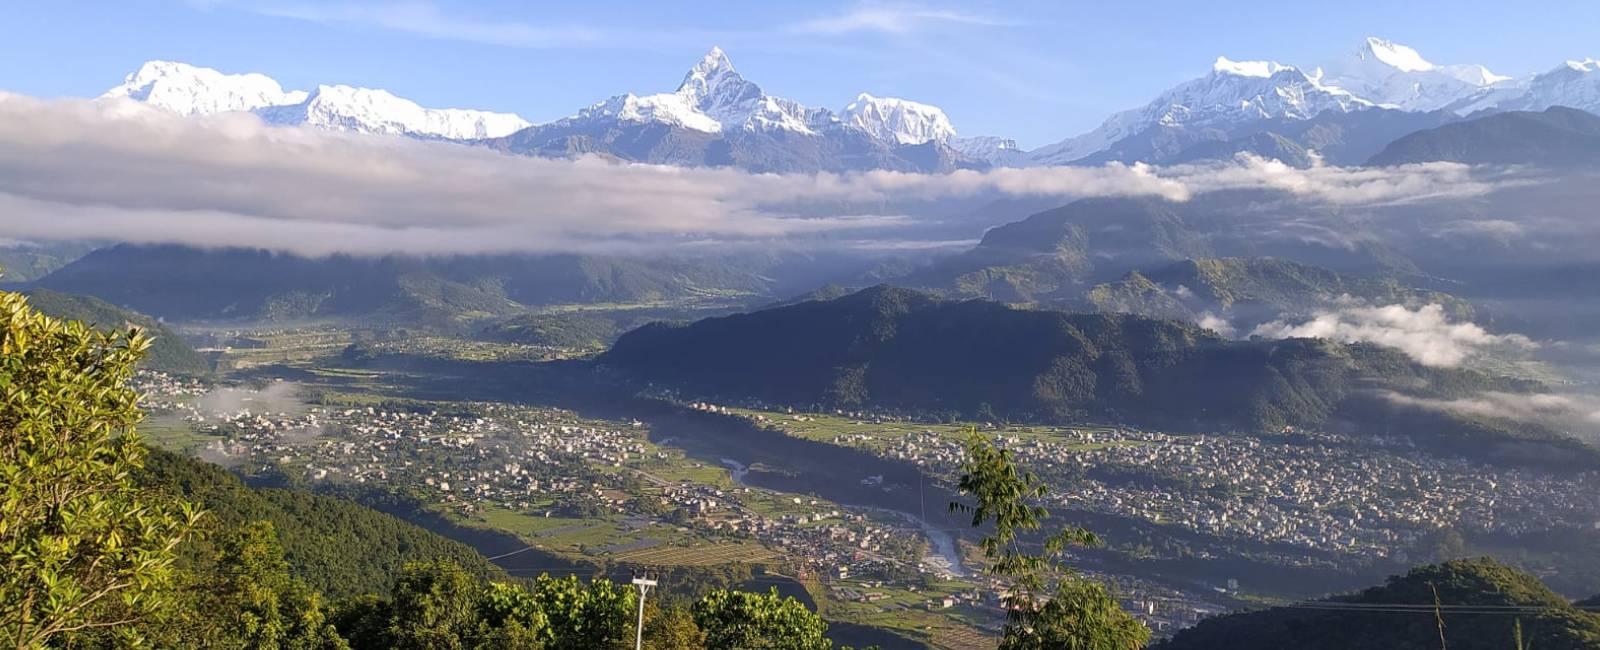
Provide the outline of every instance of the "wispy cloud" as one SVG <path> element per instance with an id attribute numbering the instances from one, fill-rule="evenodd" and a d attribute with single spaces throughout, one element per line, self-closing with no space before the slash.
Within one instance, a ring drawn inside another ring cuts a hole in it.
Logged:
<path id="1" fill-rule="evenodd" d="M 908 4 L 861 4 L 843 13 L 818 17 L 791 25 L 789 31 L 804 33 L 832 35 L 858 33 L 875 33 L 900 35 L 940 26 L 1002 26 L 1010 23 L 992 17 L 952 10 Z"/>
<path id="2" fill-rule="evenodd" d="M 604 40 L 603 32 L 585 26 L 569 25 L 536 25 L 523 22 L 473 17 L 442 9 L 434 3 L 418 0 L 399 2 L 300 2 L 205 0 L 198 5 L 207 8 L 224 6 L 266 16 L 329 24 L 376 28 L 432 38 L 522 48 L 550 48 L 592 44 Z"/>

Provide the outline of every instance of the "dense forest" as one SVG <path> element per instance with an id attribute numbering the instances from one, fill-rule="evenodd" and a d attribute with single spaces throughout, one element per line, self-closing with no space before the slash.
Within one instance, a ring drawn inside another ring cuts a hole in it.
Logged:
<path id="1" fill-rule="evenodd" d="M 855 408 L 864 407 L 992 420 L 1055 421 L 1089 418 L 1179 429 L 1279 430 L 1288 427 L 1321 427 L 1352 421 L 1369 425 L 1369 430 L 1410 432 L 1429 443 L 1504 457 L 1498 443 L 1511 441 L 1527 449 L 1512 458 L 1557 463 L 1592 460 L 1595 451 L 1554 431 L 1487 420 L 1467 422 L 1441 412 L 1401 406 L 1379 397 L 1386 391 L 1438 398 L 1466 395 L 1482 390 L 1527 391 L 1538 387 L 1530 382 L 1496 378 L 1475 371 L 1421 366 L 1390 348 L 1307 339 L 1232 341 L 1187 323 L 1113 314 L 1081 314 L 1015 309 L 985 300 L 947 301 L 914 291 L 880 286 L 836 299 L 808 302 L 681 325 L 653 324 L 625 334 L 599 361 L 647 380 L 686 386 L 722 397 L 758 399 L 781 404 Z"/>
<path id="2" fill-rule="evenodd" d="M 407 563 L 447 561 L 480 578 L 506 577 L 502 572 L 470 547 L 445 538 L 397 518 L 340 498 L 297 490 L 249 487 L 225 468 L 174 453 L 152 449 L 135 478 L 141 486 L 161 490 L 206 510 L 206 526 L 217 531 L 240 529 L 260 520 L 272 524 L 292 575 L 329 598 L 340 598 L 388 591 Z"/>

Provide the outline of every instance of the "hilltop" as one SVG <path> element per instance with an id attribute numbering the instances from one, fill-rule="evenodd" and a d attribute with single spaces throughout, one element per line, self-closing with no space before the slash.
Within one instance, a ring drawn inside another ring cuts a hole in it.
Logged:
<path id="1" fill-rule="evenodd" d="M 1285 648 L 1304 650 L 1431 650 L 1443 646 L 1457 650 L 1499 650 L 1522 647 L 1546 650 L 1574 650 L 1600 646 L 1600 614 L 1583 611 L 1544 586 L 1537 578 L 1485 558 L 1419 567 L 1384 584 L 1357 593 L 1290 607 L 1279 607 L 1207 619 L 1155 647 L 1161 650 L 1194 650 L 1220 648 L 1239 650 L 1274 650 Z M 1435 602 L 1441 603 L 1442 631 L 1433 609 Z M 1517 625 L 1521 627 L 1521 646 L 1517 642 Z"/>
<path id="2" fill-rule="evenodd" d="M 187 375 L 203 375 L 210 372 L 209 361 L 164 324 L 145 314 L 118 307 L 95 297 L 62 293 L 45 289 L 35 289 L 27 293 L 30 304 L 44 314 L 67 320 L 81 321 L 103 329 L 126 329 L 130 327 L 141 327 L 154 338 L 142 365 L 144 369 Z"/>

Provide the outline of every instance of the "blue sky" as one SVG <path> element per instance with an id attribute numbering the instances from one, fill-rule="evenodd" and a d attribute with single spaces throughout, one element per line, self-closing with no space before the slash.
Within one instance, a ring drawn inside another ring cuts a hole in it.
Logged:
<path id="1" fill-rule="evenodd" d="M 512 111 L 537 122 L 558 118 L 615 93 L 669 91 L 710 45 L 722 45 L 738 69 L 769 92 L 813 105 L 839 108 L 859 92 L 905 97 L 943 106 L 963 135 L 1007 135 L 1032 148 L 1090 129 L 1112 111 L 1141 104 L 1168 85 L 1203 74 L 1216 55 L 1311 65 L 1345 54 L 1370 34 L 1413 46 L 1435 63 L 1482 63 L 1499 73 L 1519 76 L 1548 69 L 1569 58 L 1600 57 L 1600 2 L 1212 2 L 1149 0 L 1138 2 L 1033 1 L 995 2 L 589 2 L 288 0 L 131 0 L 96 2 L 17 0 L 0 7 L 0 89 L 40 96 L 92 96 L 104 91 L 146 59 L 173 59 L 233 72 L 262 71 L 293 89 L 328 83 L 382 87 L 426 105 Z"/>

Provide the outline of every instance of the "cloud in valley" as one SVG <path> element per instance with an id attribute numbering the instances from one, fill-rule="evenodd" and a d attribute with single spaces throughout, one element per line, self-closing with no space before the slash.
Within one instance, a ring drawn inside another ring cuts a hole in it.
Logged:
<path id="1" fill-rule="evenodd" d="M 1204 191 L 1256 188 L 1282 191 L 1310 200 L 1353 205 L 1425 197 L 1479 195 L 1496 186 L 1462 165 L 1434 164 L 1376 170 L 1325 168 L 1300 170 L 1250 156 L 1216 165 L 1051 167 L 928 174 L 881 171 L 841 174 L 755 174 L 728 168 L 688 168 L 622 163 L 595 158 L 555 160 L 506 155 L 479 147 L 265 125 L 252 114 L 230 114 L 188 119 L 126 101 L 51 101 L 0 93 L 0 237 L 18 239 L 87 239 L 262 247 L 313 255 L 330 254 L 703 250 L 729 244 L 828 234 L 858 242 L 869 231 L 873 239 L 917 241 L 915 217 L 873 213 L 886 203 L 986 196 L 1154 196 L 1182 202 Z"/>
<path id="2" fill-rule="evenodd" d="M 1278 320 L 1258 325 L 1250 335 L 1271 338 L 1322 338 L 1346 342 L 1367 342 L 1397 348 L 1420 363 L 1431 366 L 1457 366 L 1473 354 L 1499 347 L 1508 347 L 1526 350 L 1536 346 L 1529 338 L 1516 334 L 1495 335 L 1475 324 L 1450 322 L 1441 305 L 1435 304 L 1414 308 L 1396 304 L 1385 306 L 1348 305 L 1335 309 L 1316 312 L 1311 319 L 1300 323 Z"/>
<path id="3" fill-rule="evenodd" d="M 1473 417 L 1493 418 L 1535 423 L 1566 431 L 1582 433 L 1600 430 L 1600 399 L 1590 395 L 1547 393 L 1524 394 L 1497 392 L 1483 392 L 1468 398 L 1454 399 L 1432 399 L 1415 397 L 1387 391 L 1383 396 L 1392 402 Z"/>

